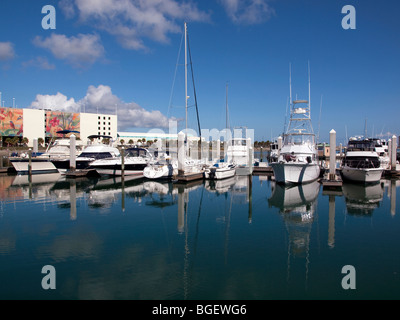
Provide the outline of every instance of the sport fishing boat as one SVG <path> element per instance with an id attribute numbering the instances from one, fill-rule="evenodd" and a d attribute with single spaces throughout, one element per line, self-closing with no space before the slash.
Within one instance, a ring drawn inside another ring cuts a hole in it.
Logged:
<path id="1" fill-rule="evenodd" d="M 316 138 L 312 128 L 310 108 L 310 79 L 309 82 L 309 100 L 292 100 L 291 87 L 290 83 L 290 120 L 286 132 L 283 137 L 283 144 L 279 154 L 277 162 L 270 163 L 274 173 L 275 181 L 282 184 L 299 184 L 308 183 L 317 180 L 320 174 L 320 166 L 318 162 L 318 150 L 316 144 Z"/>

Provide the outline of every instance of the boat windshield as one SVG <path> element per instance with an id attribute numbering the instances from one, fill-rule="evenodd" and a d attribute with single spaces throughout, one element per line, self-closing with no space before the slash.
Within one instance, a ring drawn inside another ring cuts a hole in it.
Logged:
<path id="1" fill-rule="evenodd" d="M 375 147 L 376 146 L 374 141 L 368 140 L 359 140 L 354 141 L 349 141 L 348 144 L 348 150 L 359 151 L 373 151 Z"/>
<path id="2" fill-rule="evenodd" d="M 132 157 L 146 157 L 148 153 L 145 149 L 127 149 L 126 151 L 126 155 Z"/>
<path id="3" fill-rule="evenodd" d="M 83 152 L 77 157 L 80 158 L 87 158 L 100 159 L 111 158 L 112 156 L 110 152 L 98 152 L 100 153 L 94 152 Z"/>
<path id="4" fill-rule="evenodd" d="M 376 157 L 364 158 L 366 157 L 347 157 L 343 159 L 343 164 L 349 167 L 354 168 L 379 168 L 380 166 L 380 162 L 378 158 Z"/>
<path id="5" fill-rule="evenodd" d="M 231 146 L 246 146 L 247 144 L 247 143 L 246 139 L 233 139 L 231 144 L 233 145 Z"/>
<path id="6" fill-rule="evenodd" d="M 48 151 L 48 154 L 70 154 L 70 148 L 66 146 L 61 145 L 57 145 L 53 147 Z"/>
<path id="7" fill-rule="evenodd" d="M 285 143 L 286 145 L 290 144 L 295 145 L 310 144 L 314 144 L 314 137 L 316 137 L 312 134 L 290 134 L 285 137 Z"/>

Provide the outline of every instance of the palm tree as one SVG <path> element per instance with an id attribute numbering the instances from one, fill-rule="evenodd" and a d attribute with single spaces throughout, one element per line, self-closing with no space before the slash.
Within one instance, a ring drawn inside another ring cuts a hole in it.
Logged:
<path id="1" fill-rule="evenodd" d="M 40 137 L 39 139 L 38 137 L 38 145 L 43 146 L 44 140 L 44 139 Z"/>
<path id="2" fill-rule="evenodd" d="M 28 142 L 29 144 L 29 139 L 27 137 L 23 137 L 22 142 L 24 145 L 25 146 L 27 146 Z"/>
<path id="3" fill-rule="evenodd" d="M 9 137 L 7 137 L 5 141 L 7 143 L 7 147 L 11 146 L 9 145 L 12 144 L 12 139 Z"/>

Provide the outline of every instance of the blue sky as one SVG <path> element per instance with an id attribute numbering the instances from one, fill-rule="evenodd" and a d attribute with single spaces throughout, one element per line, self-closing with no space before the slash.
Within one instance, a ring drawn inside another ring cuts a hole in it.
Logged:
<path id="1" fill-rule="evenodd" d="M 183 48 L 178 62 L 184 21 L 188 21 L 188 28 L 200 118 L 202 128 L 222 130 L 225 126 L 226 83 L 228 87 L 229 118 L 232 127 L 242 126 L 255 130 L 255 140 L 266 140 L 277 137 L 283 130 L 289 90 L 289 64 L 292 65 L 293 94 L 308 99 L 307 67 L 310 61 L 311 73 L 311 106 L 314 131 L 319 134 L 321 141 L 329 141 L 329 130 L 336 129 L 338 143 L 345 143 L 346 137 L 363 134 L 366 121 L 369 135 L 399 135 L 400 51 L 400 23 L 398 16 L 400 5 L 397 1 L 277 0 L 200 0 L 183 1 L 173 0 L 60 0 L 2 0 L 0 6 L 0 90 L 5 106 L 13 106 L 13 97 L 17 107 L 51 108 L 61 110 L 114 113 L 118 112 L 120 131 L 147 131 L 154 128 L 164 129 L 170 119 L 181 119 L 185 118 L 183 79 L 184 81 Z M 351 4 L 356 8 L 356 30 L 342 29 L 342 7 Z M 56 29 L 42 29 L 42 19 L 47 15 L 40 13 L 44 5 L 53 5 L 56 11 Z M 189 90 L 189 127 L 196 128 L 193 93 Z M 183 128 L 185 122 L 180 120 L 178 128 Z"/>

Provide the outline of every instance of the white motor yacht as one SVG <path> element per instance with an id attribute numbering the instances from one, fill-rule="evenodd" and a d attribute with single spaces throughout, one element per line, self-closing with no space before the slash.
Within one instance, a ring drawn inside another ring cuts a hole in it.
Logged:
<path id="1" fill-rule="evenodd" d="M 350 139 L 346 153 L 342 161 L 341 172 L 343 179 L 345 180 L 364 183 L 376 183 L 380 181 L 384 168 L 382 167 L 379 154 L 375 150 L 375 143 L 371 140 L 354 140 Z"/>
<path id="2" fill-rule="evenodd" d="M 143 177 L 143 172 L 145 168 L 153 158 L 151 154 L 147 149 L 135 147 L 126 149 L 124 156 L 124 175 Z M 111 175 L 118 176 L 122 175 L 122 157 L 119 155 L 110 158 L 100 159 L 96 160 L 90 163 L 89 169 L 95 169 L 99 174 L 104 175 Z"/>

